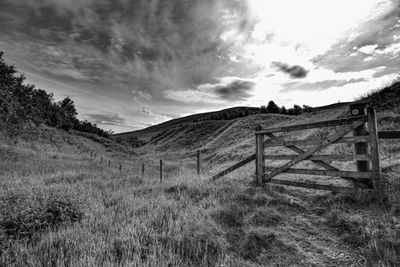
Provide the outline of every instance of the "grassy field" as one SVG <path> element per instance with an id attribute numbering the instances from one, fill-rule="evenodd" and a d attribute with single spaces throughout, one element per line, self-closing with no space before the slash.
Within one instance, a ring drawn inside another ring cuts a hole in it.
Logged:
<path id="1" fill-rule="evenodd" d="M 400 143 L 395 140 L 381 140 L 381 155 L 387 201 L 383 207 L 378 204 L 373 195 L 357 192 L 350 194 L 335 194 L 328 192 L 276 186 L 254 187 L 250 177 L 254 172 L 254 164 L 249 164 L 215 183 L 207 183 L 210 176 L 254 152 L 254 129 L 257 124 L 267 127 L 329 119 L 346 115 L 348 106 L 295 116 L 260 114 L 239 119 L 233 123 L 226 121 L 195 123 L 165 140 L 134 150 L 109 140 L 74 134 L 46 127 L 42 127 L 18 137 L 11 137 L 6 133 L 0 134 L 0 266 L 270 266 L 400 266 L 400 181 Z M 399 110 L 383 110 L 378 113 L 380 129 L 400 128 Z M 199 178 L 195 173 L 195 151 L 198 147 L 203 149 L 203 173 Z M 289 138 L 304 138 L 314 136 L 325 136 L 334 129 L 293 133 Z M 326 153 L 351 153 L 352 147 L 345 145 L 336 145 L 329 148 Z M 164 160 L 164 182 L 158 182 L 158 159 Z M 347 183 L 339 179 L 314 177 L 313 181 L 341 184 Z M 282 175 L 283 179 L 310 180 L 308 176 Z M 343 169 L 353 169 L 354 163 L 332 163 Z M 145 177 L 141 176 L 141 163 L 146 165 Z M 287 152 L 278 149 L 269 151 L 274 154 Z M 90 158 L 89 150 L 98 155 Z M 119 171 L 120 163 L 124 167 Z"/>

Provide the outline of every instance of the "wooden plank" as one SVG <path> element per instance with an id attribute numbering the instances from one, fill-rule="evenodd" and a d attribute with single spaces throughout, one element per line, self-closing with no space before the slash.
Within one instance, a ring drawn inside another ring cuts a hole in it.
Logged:
<path id="1" fill-rule="evenodd" d="M 371 154 L 371 159 L 372 171 L 373 175 L 372 180 L 373 184 L 379 200 L 382 202 L 383 196 L 383 191 L 381 183 L 381 171 L 379 155 L 379 148 L 378 135 L 376 115 L 375 109 L 371 107 L 367 110 L 368 114 L 368 125 L 369 131 L 371 138 L 370 146 Z"/>
<path id="2" fill-rule="evenodd" d="M 383 130 L 379 131 L 378 132 L 378 138 L 381 139 L 399 139 L 400 137 L 400 130 Z"/>
<path id="3" fill-rule="evenodd" d="M 342 187 L 330 185 L 315 184 L 302 182 L 294 181 L 281 180 L 277 179 L 273 179 L 267 183 L 270 184 L 282 185 L 300 187 L 304 188 L 318 190 L 322 190 L 338 192 L 352 192 L 357 188 L 351 187 Z"/>
<path id="4" fill-rule="evenodd" d="M 331 165 L 325 162 L 318 160 L 312 160 L 314 163 L 323 168 L 329 170 L 335 170 L 337 171 L 340 170 Z M 301 154 L 305 152 L 305 151 L 295 146 L 290 145 L 286 146 L 284 146 L 291 150 L 299 154 Z M 279 137 L 278 137 L 271 133 L 267 134 L 265 134 L 269 137 L 274 140 L 278 142 L 282 142 L 285 140 Z"/>
<path id="5" fill-rule="evenodd" d="M 351 124 L 355 122 L 366 122 L 367 120 L 367 116 L 353 116 L 355 117 L 351 117 L 326 121 L 317 122 L 304 124 L 295 125 L 282 127 L 273 128 L 256 131 L 256 134 L 263 134 L 281 132 L 309 129 L 315 128 L 328 127 L 344 125 Z"/>
<path id="6" fill-rule="evenodd" d="M 358 103 L 350 105 L 350 112 L 352 116 L 359 115 L 366 115 L 366 109 L 367 103 Z M 356 142 L 354 145 L 354 153 L 357 154 L 365 154 L 369 153 L 369 144 L 364 142 Z M 362 172 L 369 172 L 370 170 L 370 162 L 367 160 L 358 160 L 356 161 L 357 171 Z M 353 136 L 357 137 L 360 136 L 364 136 L 368 134 L 367 128 L 365 123 L 361 125 L 353 130 Z M 371 181 L 369 181 L 369 182 L 371 186 Z"/>
<path id="7" fill-rule="evenodd" d="M 354 178 L 359 179 L 370 179 L 372 176 L 372 172 L 365 172 L 345 171 L 337 171 L 323 170 L 311 169 L 307 169 L 289 168 L 283 173 L 298 174 L 312 175 L 331 176 L 337 176 L 341 177 L 341 176 Z M 277 169 L 277 168 L 270 167 L 266 167 L 264 171 L 273 171 Z"/>
<path id="8" fill-rule="evenodd" d="M 271 173 L 267 175 L 265 175 L 265 180 L 268 181 L 270 180 L 277 175 L 285 171 L 294 165 L 300 162 L 301 161 L 306 159 L 316 152 L 335 142 L 341 138 L 349 132 L 363 124 L 364 124 L 364 121 L 358 121 L 356 122 L 355 122 L 350 126 L 340 130 L 339 132 L 334 135 L 329 137 L 324 141 L 303 153 L 303 154 L 298 155 L 296 158 L 289 162 L 285 164 Z"/>
<path id="9" fill-rule="evenodd" d="M 256 155 L 254 154 L 250 156 L 232 166 L 228 168 L 223 171 L 222 171 L 211 178 L 211 181 L 214 181 L 235 170 L 239 168 L 256 159 Z"/>
<path id="10" fill-rule="evenodd" d="M 259 184 L 260 186 L 263 182 L 264 169 L 265 165 L 264 154 L 264 144 L 263 146 L 264 140 L 264 134 L 256 134 L 256 174 L 258 186 Z M 259 124 L 256 129 L 257 130 L 261 129 L 261 127 Z"/>
<path id="11" fill-rule="evenodd" d="M 347 181 L 352 182 L 355 186 L 360 187 L 370 187 L 370 180 L 366 180 L 364 179 L 360 181 L 350 177 L 340 177 L 343 179 Z M 339 169 L 321 160 L 312 160 L 312 162 L 321 167 L 327 170 L 336 171 L 340 171 Z M 285 146 L 289 149 L 299 154 L 304 153 L 305 151 L 295 146 Z M 268 136 L 272 139 L 278 142 L 280 142 L 284 141 L 282 138 L 278 137 L 271 133 L 269 134 L 265 134 Z"/>
<path id="12" fill-rule="evenodd" d="M 311 156 L 306 160 L 319 160 L 324 161 L 328 160 L 335 161 L 343 161 L 364 160 L 370 160 L 370 157 L 371 158 L 369 154 L 362 154 L 364 155 L 358 154 L 360 155 L 315 155 Z M 264 155 L 264 159 L 281 160 L 293 160 L 298 155 Z"/>
<path id="13" fill-rule="evenodd" d="M 264 142 L 264 146 L 267 147 L 289 146 L 299 146 L 310 145 L 314 145 L 318 144 L 324 140 L 322 139 L 313 139 L 297 140 L 293 140 L 278 142 L 271 142 L 271 139 L 269 139 Z M 366 143 L 370 141 L 370 137 L 367 135 L 363 136 L 344 137 L 335 142 L 336 143 L 360 143 L 364 142 Z"/>

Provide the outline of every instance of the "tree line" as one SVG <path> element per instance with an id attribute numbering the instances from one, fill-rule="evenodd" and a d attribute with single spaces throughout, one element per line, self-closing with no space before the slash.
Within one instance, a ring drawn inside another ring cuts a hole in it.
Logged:
<path id="1" fill-rule="evenodd" d="M 313 108 L 304 104 L 303 107 L 299 107 L 301 106 L 295 104 L 292 108 L 286 109 L 286 107 L 285 106 L 279 107 L 275 102 L 271 100 L 268 104 L 267 106 L 261 106 L 260 113 L 265 114 L 265 113 L 269 113 L 287 115 L 299 115 L 303 113 L 313 112 Z"/>
<path id="2" fill-rule="evenodd" d="M 107 138 L 112 131 L 105 131 L 97 127 L 97 125 L 85 120 L 84 121 L 77 119 L 77 113 L 74 102 L 71 98 L 67 97 L 58 102 L 54 101 L 52 93 L 48 93 L 44 90 L 37 88 L 32 84 L 24 84 L 25 77 L 17 72 L 14 66 L 6 64 L 3 58 L 4 53 L 0 50 L 0 122 L 9 129 L 15 132 L 19 132 L 28 127 L 38 125 L 43 123 L 49 126 L 55 127 L 66 130 L 74 130 L 96 134 Z"/>
<path id="3" fill-rule="evenodd" d="M 225 110 L 217 112 L 214 112 L 208 115 L 202 117 L 198 119 L 193 120 L 193 122 L 205 121 L 216 120 L 228 120 L 245 117 L 250 115 L 271 113 L 271 114 L 294 115 L 292 116 L 299 115 L 305 113 L 312 112 L 313 108 L 309 106 L 305 105 L 302 107 L 298 105 L 294 105 L 293 108 L 288 108 L 287 110 L 285 106 L 279 107 L 275 102 L 271 100 L 267 106 L 263 105 L 259 109 L 255 108 L 242 108 Z"/>

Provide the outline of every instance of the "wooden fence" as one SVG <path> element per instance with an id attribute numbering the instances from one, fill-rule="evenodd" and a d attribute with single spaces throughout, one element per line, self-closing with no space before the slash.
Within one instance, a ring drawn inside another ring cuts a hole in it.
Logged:
<path id="1" fill-rule="evenodd" d="M 275 177 L 283 173 L 326 176 L 333 176 L 342 178 L 353 183 L 356 188 L 374 189 L 380 198 L 382 192 L 380 163 L 379 154 L 379 139 L 400 138 L 400 131 L 377 131 L 376 111 L 371 107 L 367 109 L 365 103 L 358 103 L 350 106 L 351 116 L 346 118 L 296 125 L 275 128 L 263 129 L 259 125 L 256 129 L 256 153 L 231 167 L 219 173 L 212 178 L 214 181 L 228 173 L 250 162 L 255 159 L 256 163 L 256 171 L 255 175 L 257 184 L 262 185 L 267 183 L 294 186 L 313 189 L 341 191 L 344 190 L 355 189 L 350 187 L 337 187 L 337 186 L 276 179 Z M 333 134 L 323 139 L 285 140 L 275 133 L 295 131 L 328 127 L 336 127 L 341 128 Z M 350 155 L 322 155 L 316 153 L 329 146 L 337 143 L 347 143 L 354 144 L 354 154 Z M 329 161 L 356 161 L 357 171 L 347 171 L 341 170 L 326 162 Z M 295 152 L 297 155 L 274 155 L 266 154 L 264 150 L 279 146 L 284 147 Z M 321 169 L 313 169 L 291 168 L 295 165 L 306 160 L 312 161 Z M 270 160 L 289 161 L 278 167 L 265 166 L 265 160 Z M 300 148 L 299 146 L 311 146 L 311 148 L 305 149 Z M 351 133 L 353 136 L 345 136 Z M 267 135 L 268 139 L 264 139 Z"/>
<path id="2" fill-rule="evenodd" d="M 111 160 L 105 161 L 105 157 L 104 156 L 100 156 L 97 152 L 87 149 L 83 152 L 89 154 L 91 159 L 92 158 L 97 161 L 101 164 L 104 162 L 108 167 L 112 168 L 116 166 L 117 166 L 120 172 L 122 172 L 123 168 L 123 164 L 119 162 L 121 161 L 111 163 Z M 196 153 L 196 172 L 198 176 L 200 176 L 203 170 L 202 165 L 201 154 L 201 150 L 197 150 Z M 161 183 L 163 181 L 164 173 L 164 164 L 163 159 L 159 159 L 159 179 Z M 145 175 L 146 165 L 145 163 L 141 163 L 141 178 L 143 179 Z M 124 170 L 126 170 L 130 167 L 125 166 Z"/>

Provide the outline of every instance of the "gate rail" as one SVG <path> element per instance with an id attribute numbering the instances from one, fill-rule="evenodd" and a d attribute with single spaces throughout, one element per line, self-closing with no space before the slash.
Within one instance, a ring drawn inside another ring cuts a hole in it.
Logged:
<path id="1" fill-rule="evenodd" d="M 354 188 L 373 189 L 378 194 L 378 198 L 381 199 L 382 195 L 381 172 L 379 154 L 379 139 L 395 139 L 400 138 L 400 131 L 392 130 L 378 131 L 377 126 L 376 111 L 371 107 L 367 108 L 367 103 L 357 103 L 350 106 L 351 117 L 296 125 L 264 129 L 259 125 L 256 129 L 255 133 L 256 139 L 256 153 L 250 156 L 212 177 L 211 180 L 214 181 L 254 160 L 255 158 L 256 163 L 255 182 L 260 185 L 267 183 L 294 186 L 313 189 L 336 191 L 341 191 L 354 190 Z M 340 177 L 353 183 L 354 187 L 341 187 L 330 185 L 276 179 L 275 177 L 283 173 Z M 332 127 L 335 126 L 340 126 L 340 130 L 329 136 L 323 139 L 285 140 L 281 137 L 277 136 L 276 133 L 319 128 Z M 326 155 L 314 154 L 330 145 L 340 143 L 354 144 L 354 154 L 330 155 Z M 343 171 L 331 165 L 326 161 L 355 161 L 357 166 L 357 171 Z M 281 146 L 296 152 L 298 155 L 271 155 L 265 153 L 265 149 Z M 309 160 L 323 169 L 313 169 L 291 168 L 295 165 L 305 160 Z M 270 167 L 265 165 L 265 159 L 272 160 L 284 160 L 290 161 L 279 167 Z M 313 146 L 306 151 L 298 146 Z M 352 132 L 354 136 L 345 136 Z M 268 139 L 264 139 L 267 135 Z"/>
<path id="2" fill-rule="evenodd" d="M 281 127 L 266 129 L 262 129 L 259 125 L 256 131 L 256 178 L 259 185 L 266 183 L 270 183 L 287 185 L 317 189 L 336 190 L 343 190 L 343 187 L 337 187 L 329 185 L 274 179 L 278 175 L 284 173 L 327 176 L 333 176 L 340 177 L 349 181 L 353 182 L 354 186 L 362 188 L 373 189 L 381 196 L 381 172 L 380 168 L 378 134 L 375 110 L 370 107 L 365 113 L 365 105 L 361 106 L 359 104 L 351 107 L 351 109 L 355 107 L 357 111 L 350 112 L 356 116 L 345 118 L 304 124 Z M 324 139 L 311 139 L 286 141 L 280 137 L 276 136 L 275 133 L 329 127 L 340 126 L 340 130 Z M 351 155 L 316 155 L 315 153 L 320 151 L 330 145 L 339 143 L 353 143 L 355 148 L 355 154 Z M 326 161 L 357 161 L 357 171 L 342 171 L 328 163 Z M 269 155 L 265 154 L 265 148 L 275 147 L 277 146 L 283 146 L 297 153 L 299 155 Z M 310 160 L 324 169 L 300 169 L 291 167 L 305 160 Z M 278 160 L 288 160 L 290 161 L 279 167 L 265 167 L 265 159 Z M 298 147 L 302 145 L 313 145 L 310 149 L 304 150 Z M 382 136 L 393 136 L 393 132 L 381 133 Z M 348 137 L 344 136 L 352 132 L 354 136 Z M 269 140 L 264 140 L 265 136 L 269 136 Z"/>

